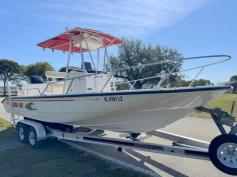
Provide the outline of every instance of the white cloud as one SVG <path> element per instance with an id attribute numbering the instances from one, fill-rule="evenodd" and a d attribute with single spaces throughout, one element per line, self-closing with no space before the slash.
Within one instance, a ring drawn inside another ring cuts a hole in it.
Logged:
<path id="1" fill-rule="evenodd" d="M 150 34 L 155 31 L 162 29 L 171 25 L 184 18 L 203 4 L 205 0 L 125 0 L 86 0 L 88 1 L 80 0 L 69 0 L 65 1 L 61 0 L 55 0 L 53 1 L 41 1 L 39 5 L 44 10 L 44 14 L 36 15 L 38 19 L 50 21 L 50 22 L 63 25 L 69 27 L 79 26 L 83 27 L 94 28 L 100 30 L 106 30 L 106 32 L 110 32 L 117 35 L 128 35 L 133 36 Z"/>

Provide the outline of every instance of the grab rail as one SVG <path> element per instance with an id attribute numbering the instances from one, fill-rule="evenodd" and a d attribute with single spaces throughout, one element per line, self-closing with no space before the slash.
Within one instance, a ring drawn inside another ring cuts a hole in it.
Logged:
<path id="1" fill-rule="evenodd" d="M 45 92 L 49 86 L 50 85 L 56 84 L 61 82 L 65 82 L 69 80 L 70 80 L 74 81 L 72 80 L 80 78 L 94 75 L 98 75 L 100 73 L 92 73 L 90 74 L 85 74 L 81 76 L 71 77 L 73 78 L 67 78 L 62 81 L 56 81 L 47 83 L 46 87 L 45 88 L 41 94 L 42 95 L 44 95 Z M 69 89 L 69 87 L 67 91 L 66 93 L 68 93 Z"/>
<path id="2" fill-rule="evenodd" d="M 227 55 L 209 55 L 207 56 L 189 57 L 188 58 L 172 59 L 158 62 L 147 64 L 141 65 L 139 65 L 144 67 L 149 66 L 166 63 L 171 62 L 175 62 L 176 60 L 177 64 L 170 70 L 170 72 L 164 75 L 160 74 L 156 76 L 144 78 L 139 79 L 135 80 L 128 81 L 122 82 L 121 83 L 128 83 L 132 84 L 130 83 L 134 82 L 132 85 L 133 87 L 137 81 L 145 80 L 157 78 L 161 77 L 160 81 L 156 85 L 156 87 L 160 87 L 168 77 L 172 74 L 177 74 L 179 73 L 188 71 L 198 69 L 200 68 L 199 72 L 196 75 L 191 82 L 189 86 L 190 87 L 191 87 L 196 79 L 204 69 L 204 68 L 221 63 L 225 62 L 231 59 L 231 56 Z M 204 59 L 206 58 L 219 58 L 217 59 L 223 58 L 225 58 L 220 61 L 214 62 L 190 68 L 176 72 L 174 72 L 179 66 L 180 63 L 186 60 L 193 60 L 200 59 Z M 124 69 L 115 70 L 118 71 L 128 70 L 129 69 L 136 68 L 139 66 L 135 66 L 133 67 L 128 67 Z M 102 88 L 101 92 L 103 92 L 103 90 L 106 86 L 106 85 Z M 105 83 L 108 84 L 109 81 Z M 116 83 L 116 84 L 120 84 L 120 83 Z M 110 79 L 112 78 L 111 76 Z M 131 86 L 130 89 L 132 88 Z"/>
<path id="3" fill-rule="evenodd" d="M 191 82 L 189 86 L 191 87 L 196 79 L 205 68 L 209 66 L 214 65 L 225 62 L 231 59 L 231 56 L 227 55 L 211 55 L 207 56 L 189 57 L 188 58 L 168 59 L 157 62 L 150 63 L 146 64 L 141 64 L 137 66 L 126 67 L 126 68 L 115 70 L 110 73 L 108 78 L 101 90 L 102 93 L 104 89 L 111 80 L 111 79 L 114 75 L 116 72 L 123 71 L 131 69 L 136 69 L 141 67 L 145 67 L 157 65 L 167 63 L 175 63 L 175 65 L 168 73 L 164 74 L 159 74 L 155 76 L 148 77 L 129 81 L 124 81 L 116 83 L 115 82 L 111 83 L 116 85 L 120 84 L 129 83 L 133 86 L 130 87 L 131 90 L 137 81 L 152 79 L 157 78 L 161 78 L 156 87 L 160 87 L 170 75 L 197 69 L 201 68 L 200 69 L 199 71 Z M 183 61 L 188 60 L 204 59 L 207 58 L 214 58 L 223 59 L 220 61 L 214 62 L 193 67 L 183 70 L 175 72 L 175 71 L 180 65 Z M 66 80 L 53 82 L 47 84 L 41 95 L 44 95 L 47 88 L 51 85 L 62 82 L 67 82 L 65 81 L 71 80 L 71 81 L 68 88 L 66 92 L 67 95 L 69 91 L 72 84 L 75 79 L 77 79 L 94 75 L 97 75 L 101 73 L 88 73 L 90 74 L 85 74 L 80 76 L 69 78 L 64 79 Z"/>
<path id="4" fill-rule="evenodd" d="M 29 92 L 29 90 L 37 90 L 39 94 L 39 95 L 43 95 L 42 94 L 39 88 L 31 88 L 27 89 L 21 90 L 21 94 L 22 92 L 24 97 L 25 93 L 23 92 L 27 91 L 27 96 Z"/>

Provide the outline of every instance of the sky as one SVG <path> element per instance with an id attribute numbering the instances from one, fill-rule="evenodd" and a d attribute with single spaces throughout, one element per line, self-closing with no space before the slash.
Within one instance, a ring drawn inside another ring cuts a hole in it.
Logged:
<path id="1" fill-rule="evenodd" d="M 219 82 L 228 81 L 231 76 L 237 74 L 237 23 L 236 21 L 237 13 L 236 9 L 237 5 L 237 0 L 230 0 L 226 1 L 220 0 L 128 0 L 124 1 L 110 0 L 44 0 L 38 1 L 26 0 L 22 1 L 16 0 L 1 1 L 0 12 L 0 37 L 1 41 L 0 46 L 0 58 L 6 58 L 14 60 L 21 64 L 27 65 L 39 61 L 48 61 L 55 69 L 59 69 L 66 64 L 66 55 L 61 52 L 44 51 L 36 45 L 40 42 L 64 32 L 65 28 L 82 27 L 98 30 L 120 37 L 124 36 L 141 40 L 146 44 L 167 46 L 178 50 L 184 57 L 219 54 L 227 54 L 232 56 L 232 60 L 222 64 L 211 67 L 203 72 L 199 77 L 209 79 L 213 82 Z M 73 55 L 73 65 L 80 65 L 79 56 Z M 185 66 L 190 67 L 202 63 L 202 61 L 186 63 Z M 114 55 L 116 50 L 112 49 Z"/>

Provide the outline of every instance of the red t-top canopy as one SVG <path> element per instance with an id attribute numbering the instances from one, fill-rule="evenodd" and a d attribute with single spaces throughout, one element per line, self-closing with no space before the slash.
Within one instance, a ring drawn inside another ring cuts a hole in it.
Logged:
<path id="1" fill-rule="evenodd" d="M 67 31 L 55 37 L 45 41 L 38 44 L 38 46 L 45 48 L 47 48 L 64 51 L 79 52 L 83 52 L 93 50 L 104 47 L 114 45 L 118 45 L 122 43 L 122 40 L 119 39 L 111 35 L 101 32 L 89 29 L 81 28 L 77 27 L 75 28 Z"/>

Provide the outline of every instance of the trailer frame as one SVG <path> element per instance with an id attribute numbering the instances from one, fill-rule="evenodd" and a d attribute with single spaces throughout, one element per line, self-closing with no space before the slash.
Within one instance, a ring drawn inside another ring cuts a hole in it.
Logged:
<path id="1" fill-rule="evenodd" d="M 66 125 L 64 130 L 60 129 L 63 127 L 52 126 L 51 127 L 49 123 L 45 123 L 26 118 L 27 119 L 20 120 L 16 123 L 16 127 L 20 141 L 24 143 L 28 142 L 29 145 L 33 147 L 38 147 L 43 140 L 49 138 L 55 138 L 59 140 L 64 140 L 72 142 L 78 142 L 109 146 L 117 148 L 118 151 L 122 151 L 124 149 L 132 149 L 175 156 L 178 156 L 196 159 L 210 160 L 218 169 L 225 173 L 233 175 L 237 175 L 237 164 L 233 166 L 229 161 L 225 163 L 223 159 L 219 158 L 218 153 L 220 150 L 218 148 L 223 146 L 224 143 L 228 148 L 230 143 L 235 144 L 237 149 L 237 124 L 234 117 L 225 112 L 218 108 L 213 109 L 209 109 L 204 107 L 201 107 L 196 110 L 209 113 L 219 130 L 221 134 L 212 140 L 210 143 L 205 141 L 184 136 L 173 133 L 166 132 L 161 130 L 157 130 L 147 133 L 147 136 L 157 136 L 164 139 L 172 141 L 172 145 L 159 144 L 155 143 L 148 143 L 142 141 L 144 137 L 132 138 L 128 139 L 122 138 L 113 138 L 104 136 L 103 131 L 99 130 L 80 131 L 79 129 L 75 129 L 75 131 L 68 130 Z M 224 126 L 230 126 L 230 130 L 228 133 Z M 232 165 L 231 167 L 225 166 L 221 162 Z M 22 130 L 21 134 L 25 134 L 24 138 L 21 138 L 20 129 Z M 237 150 L 236 151 L 236 156 L 234 156 L 237 162 Z M 226 138 L 228 140 L 226 143 Z M 25 138 L 28 137 L 28 140 Z"/>

